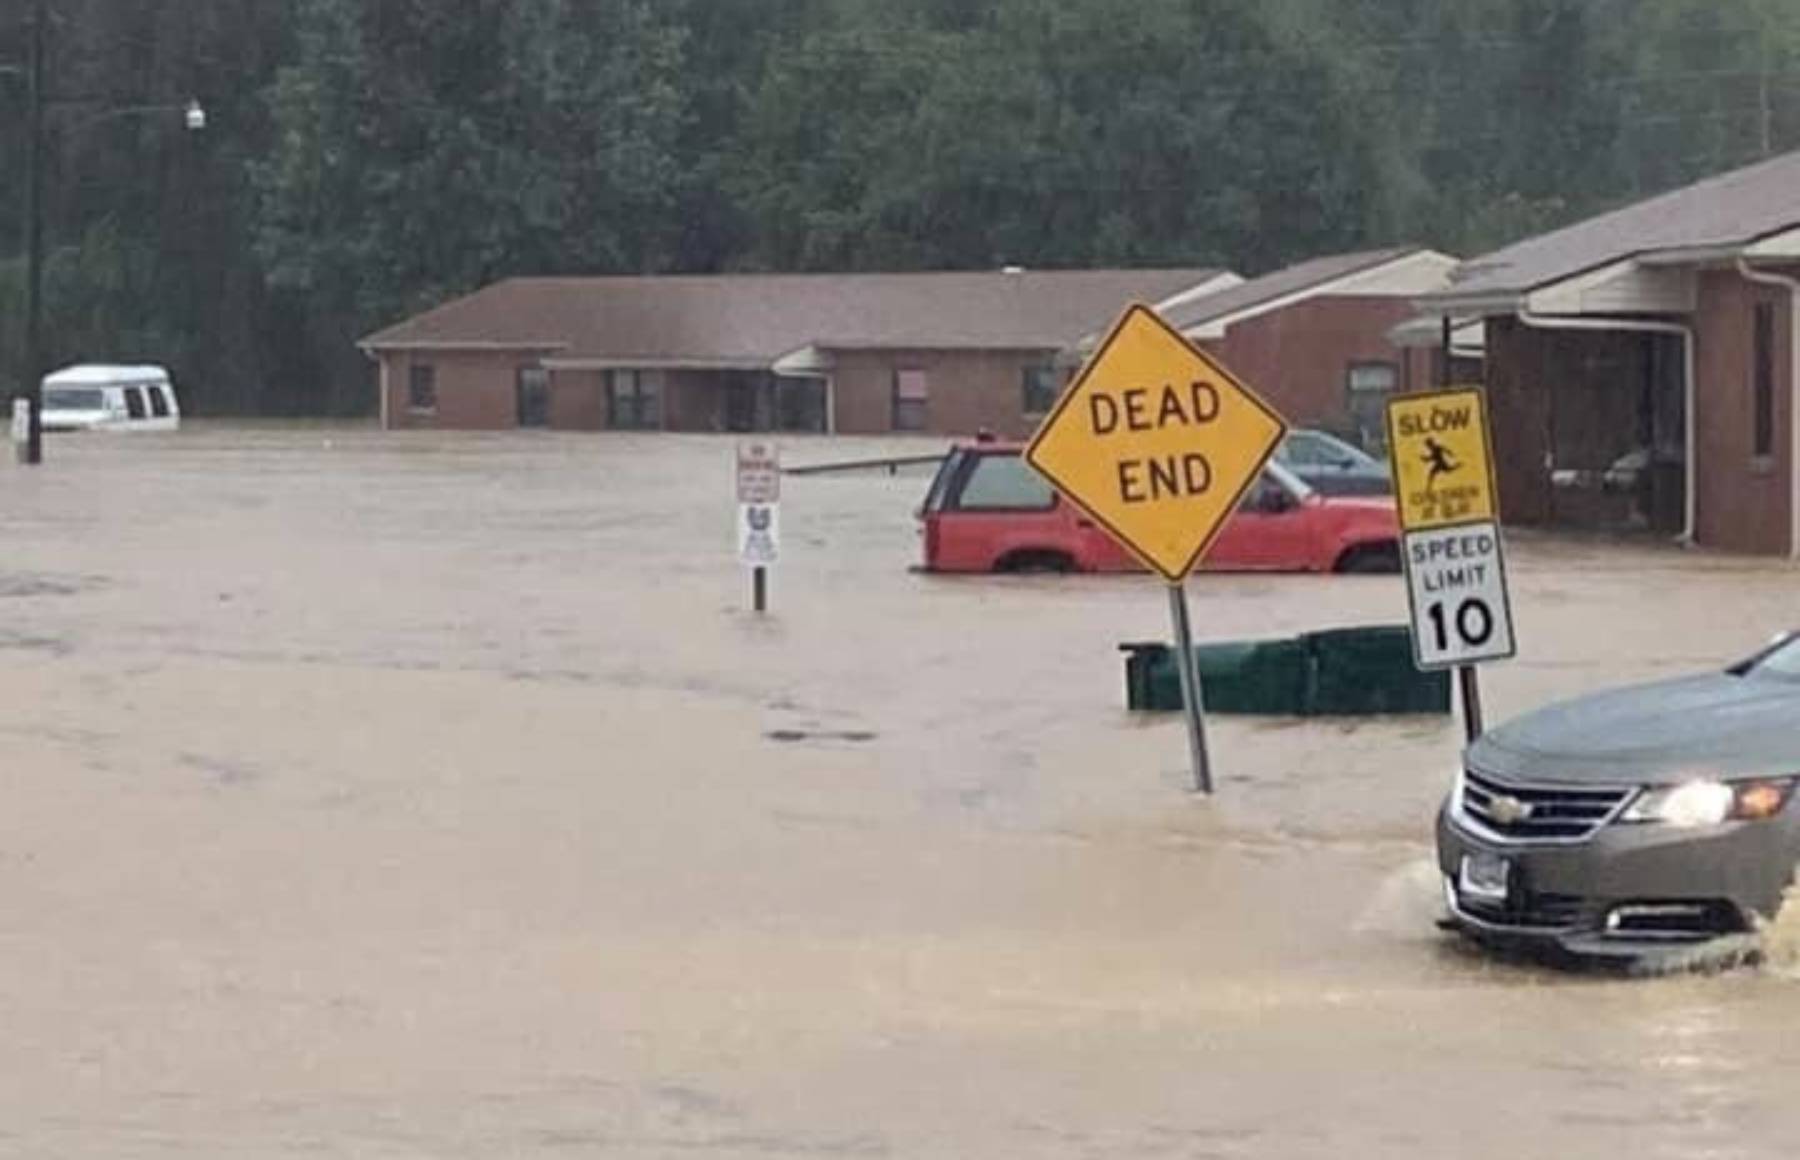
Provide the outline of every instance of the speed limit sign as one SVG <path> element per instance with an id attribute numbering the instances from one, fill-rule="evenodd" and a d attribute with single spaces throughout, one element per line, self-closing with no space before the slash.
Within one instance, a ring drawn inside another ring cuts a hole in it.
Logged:
<path id="1" fill-rule="evenodd" d="M 1421 670 L 1458 668 L 1515 656 L 1516 649 L 1507 587 L 1494 472 L 1483 395 L 1476 388 L 1397 397 L 1388 406 L 1390 448 L 1402 533 L 1402 549 L 1412 611 L 1415 660 Z"/>
<path id="2" fill-rule="evenodd" d="M 1429 671 L 1512 657 L 1516 653 L 1499 528 L 1492 522 L 1410 533 L 1405 536 L 1406 566 L 1414 622 L 1413 631 L 1417 668 Z"/>

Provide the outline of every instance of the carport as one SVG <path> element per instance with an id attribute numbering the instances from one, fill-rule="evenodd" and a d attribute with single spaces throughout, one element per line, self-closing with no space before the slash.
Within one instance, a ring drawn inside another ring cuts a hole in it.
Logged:
<path id="1" fill-rule="evenodd" d="M 1800 153 L 1791 153 L 1510 246 L 1460 266 L 1447 289 L 1417 300 L 1430 319 L 1484 323 L 1487 335 L 1485 369 L 1505 518 L 1511 523 L 1586 530 L 1643 532 L 1726 550 L 1800 558 L 1800 325 Z"/>

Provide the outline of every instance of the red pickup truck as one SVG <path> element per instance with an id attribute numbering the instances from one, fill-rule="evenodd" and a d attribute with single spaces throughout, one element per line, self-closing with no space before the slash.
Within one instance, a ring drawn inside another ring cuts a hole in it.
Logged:
<path id="1" fill-rule="evenodd" d="M 918 515 L 923 525 L 924 569 L 934 572 L 1139 571 L 1143 566 L 1102 528 L 1055 492 L 1023 459 L 1021 444 L 969 441 L 953 448 L 940 466 Z M 1397 572 L 1400 566 L 1398 520 L 1392 497 L 1326 497 L 1317 494 L 1290 471 L 1272 462 L 1217 538 L 1202 567 L 1224 571 Z"/>

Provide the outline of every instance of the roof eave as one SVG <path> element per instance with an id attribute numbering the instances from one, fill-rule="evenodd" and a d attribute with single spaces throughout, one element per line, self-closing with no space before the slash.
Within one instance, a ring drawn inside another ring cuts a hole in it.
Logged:
<path id="1" fill-rule="evenodd" d="M 436 351 L 459 352 L 551 352 L 569 349 L 570 344 L 565 341 L 540 341 L 384 339 L 378 335 L 358 343 L 358 348 L 366 353 L 377 354 L 385 352 Z"/>

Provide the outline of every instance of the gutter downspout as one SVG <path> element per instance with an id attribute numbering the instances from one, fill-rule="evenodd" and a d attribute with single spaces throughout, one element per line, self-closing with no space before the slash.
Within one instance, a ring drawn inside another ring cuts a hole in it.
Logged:
<path id="1" fill-rule="evenodd" d="M 1536 315 L 1523 300 L 1517 308 L 1517 317 L 1528 327 L 1551 330 L 1666 333 L 1679 335 L 1683 340 L 1685 458 L 1684 467 L 1684 528 L 1677 541 L 1685 546 L 1693 546 L 1697 528 L 1697 436 L 1696 407 L 1697 401 L 1695 335 L 1691 325 L 1661 321 Z"/>
<path id="2" fill-rule="evenodd" d="M 1800 560 L 1800 279 L 1773 272 L 1754 269 L 1741 254 L 1737 259 L 1737 270 L 1746 281 L 1785 288 L 1788 292 L 1790 309 L 1790 407 L 1789 411 L 1790 445 L 1789 471 L 1790 477 L 1790 560 Z"/>

